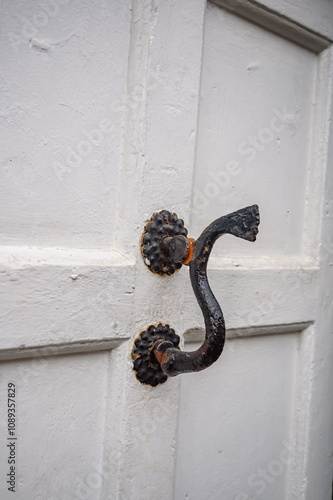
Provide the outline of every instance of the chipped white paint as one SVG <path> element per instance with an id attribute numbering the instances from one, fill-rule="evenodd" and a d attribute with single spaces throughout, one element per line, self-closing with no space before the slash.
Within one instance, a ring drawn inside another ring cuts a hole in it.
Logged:
<path id="1" fill-rule="evenodd" d="M 76 1 L 58 0 L 42 3 L 2 0 L 0 76 L 1 183 L 0 312 L 1 401 L 5 401 L 7 382 L 14 381 L 18 387 L 18 435 L 19 441 L 17 499 L 33 498 L 103 500 L 137 499 L 250 500 L 254 494 L 274 500 L 327 500 L 331 495 L 333 435 L 331 385 L 332 375 L 332 202 L 333 198 L 331 120 L 332 73 L 331 48 L 333 18 L 332 3 L 325 0 L 238 1 L 218 0 L 206 7 L 205 0 Z M 209 281 L 223 309 L 230 334 L 223 357 L 207 372 L 178 377 L 157 388 L 142 387 L 131 371 L 130 351 L 135 336 L 150 323 L 167 322 L 181 334 L 188 350 L 203 338 L 203 321 L 185 269 L 165 280 L 148 272 L 139 252 L 141 229 L 152 212 L 166 208 L 178 212 L 195 238 L 212 218 L 258 201 L 262 218 L 257 244 L 226 237 L 217 242 L 210 262 Z M 6 471 L 6 413 L 0 415 L 0 471 Z M 0 497 L 12 499 L 1 476 Z"/>

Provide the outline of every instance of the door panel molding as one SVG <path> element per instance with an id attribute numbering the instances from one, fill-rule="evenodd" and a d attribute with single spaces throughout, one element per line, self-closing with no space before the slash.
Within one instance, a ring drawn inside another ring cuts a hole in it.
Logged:
<path id="1" fill-rule="evenodd" d="M 333 40 L 333 33 L 326 34 L 318 32 L 310 24 L 303 24 L 299 21 L 281 13 L 276 10 L 265 5 L 263 3 L 251 0 L 212 0 L 213 3 L 264 28 L 289 40 L 300 45 L 305 48 L 315 53 L 319 53 L 329 47 Z"/>
<path id="2" fill-rule="evenodd" d="M 57 356 L 61 356 L 69 354 L 84 354 L 94 352 L 110 351 L 110 350 L 118 348 L 123 342 L 127 341 L 131 337 L 124 337 L 120 338 L 116 338 L 104 340 L 94 340 L 96 339 L 88 340 L 79 340 L 61 344 L 51 344 L 26 347 L 21 347 L 9 349 L 0 349 L 0 361 L 9 361 L 23 359 L 44 359 Z"/>

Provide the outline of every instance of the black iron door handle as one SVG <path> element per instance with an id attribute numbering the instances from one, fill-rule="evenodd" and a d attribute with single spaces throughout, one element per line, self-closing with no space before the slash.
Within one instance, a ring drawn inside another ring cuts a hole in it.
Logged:
<path id="1" fill-rule="evenodd" d="M 169 326 L 161 323 L 155 325 L 151 325 L 136 338 L 132 352 L 133 366 L 138 380 L 142 383 L 155 386 L 166 381 L 168 376 L 175 376 L 182 373 L 195 372 L 202 370 L 208 367 L 218 359 L 222 352 L 225 340 L 225 325 L 222 311 L 209 285 L 207 277 L 207 264 L 214 243 L 220 236 L 226 233 L 254 242 L 258 233 L 259 217 L 259 209 L 257 205 L 253 205 L 217 219 L 207 227 L 196 241 L 187 238 L 187 231 L 182 220 L 178 219 L 177 215 L 164 210 L 153 215 L 146 225 L 142 236 L 141 249 L 146 264 L 152 272 L 162 275 L 171 275 L 184 264 L 189 265 L 191 282 L 195 295 L 204 317 L 206 332 L 204 343 L 198 350 L 192 352 L 180 351 L 179 346 L 180 337 Z"/>

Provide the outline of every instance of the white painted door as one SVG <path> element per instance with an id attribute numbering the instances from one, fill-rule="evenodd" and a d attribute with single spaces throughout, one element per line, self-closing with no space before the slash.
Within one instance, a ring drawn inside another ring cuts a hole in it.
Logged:
<path id="1" fill-rule="evenodd" d="M 332 493 L 333 412 L 331 392 L 332 364 L 332 132 L 331 128 L 333 4 L 327 0 L 232 1 L 176 0 L 163 1 L 63 0 L 3 2 L 1 12 L 1 239 L 0 440 L 1 499 L 81 499 L 300 500 L 329 500 Z M 182 336 L 184 348 L 192 351 L 203 339 L 203 320 L 193 294 L 186 268 L 165 279 L 149 273 L 140 256 L 139 241 L 145 221 L 157 210 L 168 209 L 178 213 L 195 239 L 214 218 L 256 202 L 260 205 L 261 221 L 256 244 L 225 236 L 216 243 L 209 265 L 209 280 L 225 314 L 228 336 L 224 352 L 215 365 L 203 372 L 176 377 L 155 388 L 140 385 L 132 372 L 130 355 L 134 337 L 150 323 L 167 322 Z"/>

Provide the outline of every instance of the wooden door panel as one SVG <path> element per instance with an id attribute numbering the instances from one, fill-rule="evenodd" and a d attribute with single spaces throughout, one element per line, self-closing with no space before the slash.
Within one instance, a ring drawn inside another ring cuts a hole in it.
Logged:
<path id="1" fill-rule="evenodd" d="M 331 188 L 329 175 L 325 178 L 329 144 L 332 7 L 326 0 L 307 2 L 303 11 L 300 0 L 259 2 L 219 0 L 207 6 L 205 0 L 123 2 L 99 0 L 93 3 L 52 0 L 53 10 L 18 0 L 3 8 L 1 67 L 7 69 L 0 83 L 3 92 L 1 103 L 3 236 L 0 249 L 1 356 L 1 399 L 5 401 L 7 384 L 13 379 L 18 386 L 19 487 L 17 498 L 142 499 L 181 500 L 188 493 L 220 499 L 230 493 L 237 500 L 247 500 L 260 485 L 248 485 L 248 477 L 279 459 L 285 437 L 293 442 L 287 465 L 280 471 L 274 463 L 266 489 L 270 499 L 306 500 L 327 499 L 331 482 L 331 410 L 327 410 L 331 369 L 329 358 L 331 260 Z M 133 374 L 130 354 L 135 336 L 149 324 L 161 321 L 174 327 L 186 349 L 193 349 L 204 338 L 203 319 L 194 298 L 186 266 L 172 277 L 162 278 L 146 270 L 139 248 L 143 225 L 153 212 L 167 208 L 178 213 L 194 238 L 213 218 L 251 203 L 260 203 L 262 221 L 256 244 L 225 237 L 216 243 L 209 264 L 209 281 L 225 313 L 228 337 L 224 355 L 208 372 L 176 378 L 156 388 L 140 385 Z M 1 471 L 6 467 L 6 414 L 1 413 Z M 221 172 L 237 155 L 244 160 L 240 174 L 234 164 L 228 166 L 229 183 L 223 185 Z M 252 133 L 260 142 L 253 161 L 245 162 L 254 155 L 244 143 Z M 293 116 L 283 121 L 277 117 L 291 108 Z M 199 438 L 208 420 L 207 443 Z M 1 482 L 1 497 L 6 498 L 6 483 Z"/>
<path id="2" fill-rule="evenodd" d="M 318 56 L 289 41 L 232 14 L 214 5 L 208 4 L 206 14 L 196 167 L 194 190 L 192 228 L 194 234 L 218 217 L 221 211 L 233 211 L 242 206 L 258 203 L 261 210 L 260 236 L 253 248 L 231 237 L 225 238 L 215 246 L 214 252 L 227 256 L 261 256 L 281 258 L 286 257 L 300 257 L 304 256 L 303 238 L 307 215 L 307 183 L 315 190 L 315 170 L 311 153 L 313 134 L 313 117 L 316 99 L 316 82 L 318 67 Z"/>
<path id="3" fill-rule="evenodd" d="M 3 402 L 0 433 L 1 437 L 0 464 L 2 479 L 0 486 L 1 498 L 6 499 L 13 495 L 20 499 L 29 498 L 45 498 L 45 490 L 49 499 L 62 498 L 66 500 L 77 498 L 94 499 L 101 485 L 94 481 L 98 472 L 102 469 L 103 457 L 103 446 L 106 404 L 105 394 L 108 390 L 109 352 L 68 356 L 37 356 L 31 359 L 1 363 L 0 395 Z M 9 435 L 7 414 L 8 384 L 15 384 L 15 435 Z M 8 491 L 7 476 L 10 465 L 8 461 L 11 449 L 6 445 L 15 442 L 14 452 L 16 484 L 15 493 Z"/>
<path id="4" fill-rule="evenodd" d="M 286 27 L 279 15 L 256 4 L 257 17 L 252 17 L 252 2 L 222 2 L 207 5 L 204 32 L 203 58 L 191 227 L 194 238 L 207 225 L 221 214 L 255 203 L 259 204 L 262 219 L 255 245 L 227 236 L 216 242 L 210 262 L 209 280 L 225 314 L 227 333 L 225 351 L 214 367 L 195 379 L 186 376 L 182 378 L 176 473 L 175 498 L 248 500 L 256 498 L 282 499 L 311 498 L 312 480 L 307 478 L 309 435 L 312 424 L 312 383 L 316 336 L 323 335 L 318 324 L 320 313 L 315 302 L 321 270 L 319 239 L 324 176 L 322 158 L 327 156 L 327 118 L 330 106 L 330 56 L 328 40 L 312 38 L 313 33 L 306 29 L 301 32 L 296 25 Z M 192 351 L 204 338 L 201 312 L 194 302 L 189 285 L 185 285 L 185 347 Z M 332 486 L 328 479 L 319 494 L 324 499 Z M 272 21 L 260 23 L 261 15 Z M 190 457 L 194 457 L 192 470 L 189 465 Z M 205 463 L 202 456 L 211 458 Z"/>
<path id="5" fill-rule="evenodd" d="M 3 207 L 0 212 L 3 245 L 31 245 L 47 247 L 96 248 L 109 249 L 114 240 L 118 174 L 122 142 L 122 123 L 125 106 L 123 99 L 126 82 L 130 20 L 129 2 L 78 5 L 70 1 L 52 3 L 43 9 L 33 2 L 17 2 L 5 9 L 3 22 L 5 29 L 2 35 L 2 67 L 7 68 L 1 79 L 3 120 L 1 121 L 3 166 L 0 198 Z"/>

